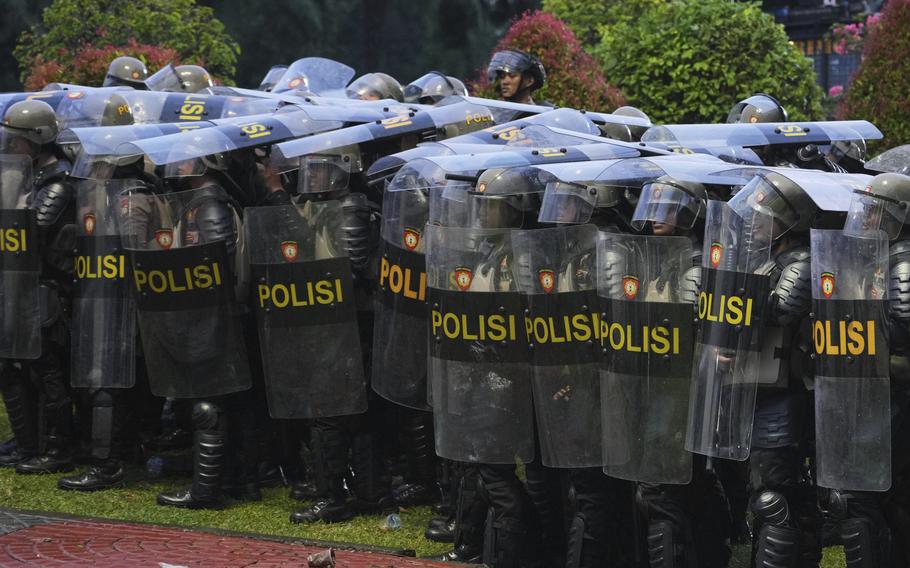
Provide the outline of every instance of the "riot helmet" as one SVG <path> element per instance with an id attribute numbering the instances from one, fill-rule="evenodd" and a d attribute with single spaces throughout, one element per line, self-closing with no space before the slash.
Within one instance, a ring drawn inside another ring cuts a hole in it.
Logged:
<path id="1" fill-rule="evenodd" d="M 756 175 L 730 199 L 729 205 L 741 218 L 748 219 L 758 212 L 771 216 L 774 220 L 772 238 L 776 240 L 790 230 L 803 231 L 809 229 L 817 211 L 817 207 L 811 198 L 798 184 L 778 172 L 763 172 Z"/>
<path id="2" fill-rule="evenodd" d="M 894 173 L 885 173 L 875 176 L 865 190 L 856 190 L 847 217 L 843 230 L 844 234 L 855 237 L 876 238 L 883 233 L 891 240 L 899 236 L 907 217 L 908 202 L 910 204 L 910 176 Z"/>
<path id="3" fill-rule="evenodd" d="M 404 92 L 399 82 L 388 74 L 377 72 L 363 75 L 355 80 L 347 86 L 346 91 L 347 97 L 353 99 L 370 100 L 393 99 L 399 102 L 404 102 Z"/>
<path id="4" fill-rule="evenodd" d="M 298 194 L 325 194 L 345 190 L 349 187 L 351 168 L 351 156 L 344 154 L 311 154 L 303 156 L 300 160 L 300 172 L 298 176 Z"/>
<path id="5" fill-rule="evenodd" d="M 603 136 L 616 140 L 627 142 L 632 142 L 639 141 L 648 127 L 612 123 L 607 123 L 600 126 Z M 612 114 L 619 116 L 626 116 L 646 119 L 650 122 L 648 115 L 636 107 L 628 106 L 622 106 L 615 110 Z"/>
<path id="6" fill-rule="evenodd" d="M 538 218 L 538 222 L 561 224 L 583 224 L 590 221 L 595 211 L 619 206 L 623 201 L 623 189 L 619 186 L 596 182 L 570 182 L 554 179 L 546 185 Z"/>
<path id="7" fill-rule="evenodd" d="M 258 88 L 256 89 L 263 91 L 270 92 L 275 85 L 280 81 L 282 77 L 288 69 L 288 65 L 274 65 L 269 70 L 262 80 Z"/>
<path id="8" fill-rule="evenodd" d="M 542 87 L 546 79 L 546 71 L 543 65 L 537 57 L 519 50 L 505 50 L 494 53 L 488 66 L 487 75 L 488 80 L 493 83 L 504 74 L 526 74 L 534 80 L 528 88 L 532 92 Z"/>
<path id="9" fill-rule="evenodd" d="M 214 85 L 210 75 L 203 67 L 196 65 L 178 65 L 175 69 L 183 91 L 193 93 L 199 92 Z"/>
<path id="10" fill-rule="evenodd" d="M 642 230 L 648 221 L 654 224 L 668 225 L 681 230 L 691 229 L 698 218 L 705 216 L 707 193 L 705 186 L 698 182 L 676 179 L 668 175 L 664 175 L 644 185 L 630 223 L 637 230 Z"/>
<path id="11" fill-rule="evenodd" d="M 854 140 L 840 140 L 833 142 L 827 156 L 830 160 L 836 164 L 847 167 L 849 171 L 855 170 L 857 166 L 862 166 L 866 159 L 867 145 L 865 139 L 858 139 Z"/>
<path id="12" fill-rule="evenodd" d="M 120 86 L 126 86 L 144 90 L 147 88 L 144 82 L 148 77 L 149 73 L 145 64 L 140 60 L 134 57 L 126 56 L 122 56 L 114 59 L 110 64 L 104 80 L 102 84 L 103 87 Z"/>
<path id="13" fill-rule="evenodd" d="M 772 96 L 762 93 L 758 93 L 735 104 L 728 115 L 726 123 L 754 123 L 785 122 L 789 119 L 787 113 L 783 106 Z"/>
<path id="14" fill-rule="evenodd" d="M 492 168 L 485 171 L 480 175 L 475 186 L 468 191 L 468 215 L 471 226 L 479 228 L 527 228 L 536 222 L 536 216 L 540 202 L 540 195 L 544 190 L 546 183 L 551 175 L 535 168 L 523 167 Z"/>
<path id="15" fill-rule="evenodd" d="M 59 126 L 56 115 L 52 107 L 45 102 L 38 100 L 25 100 L 13 104 L 5 112 L 1 126 L 2 126 L 2 152 L 6 154 L 27 154 L 35 157 L 40 146 L 54 142 L 59 131 Z"/>
<path id="16" fill-rule="evenodd" d="M 448 76 L 438 71 L 431 71 L 407 85 L 404 89 L 404 103 L 434 104 L 448 96 L 455 95 L 467 96 L 467 90 L 463 82 L 454 77 Z"/>

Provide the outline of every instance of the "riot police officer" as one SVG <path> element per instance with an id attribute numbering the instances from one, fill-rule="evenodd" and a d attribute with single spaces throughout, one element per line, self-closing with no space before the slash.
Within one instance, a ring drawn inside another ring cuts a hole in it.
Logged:
<path id="1" fill-rule="evenodd" d="M 366 410 L 344 411 L 333 417 L 330 411 L 315 419 L 312 430 L 312 441 L 318 489 L 322 497 L 310 507 L 292 513 L 290 519 L 292 523 L 342 522 L 359 513 L 378 513 L 394 507 L 389 491 L 389 478 L 383 462 L 383 449 L 379 436 L 380 417 L 375 397 L 371 397 Z M 302 159 L 298 181 L 299 203 L 339 201 L 341 210 L 341 239 L 354 275 L 353 291 L 355 298 L 360 348 L 368 381 L 372 342 L 372 324 L 371 299 L 375 270 L 374 257 L 378 244 L 377 205 L 369 201 L 364 191 L 358 148 L 345 147 L 332 154 L 307 156 Z M 347 399 L 356 398 L 366 403 L 360 395 L 348 393 Z M 345 487 L 349 470 L 353 475 L 349 487 Z M 354 499 L 349 499 L 348 488 L 352 491 Z"/>
<path id="2" fill-rule="evenodd" d="M 404 92 L 399 82 L 388 74 L 379 72 L 368 73 L 359 77 L 350 83 L 346 88 L 346 94 L 350 99 L 370 100 L 393 99 L 399 102 L 404 102 Z"/>
<path id="3" fill-rule="evenodd" d="M 647 505 L 649 562 L 652 568 L 686 567 L 723 567 L 727 565 L 731 552 L 729 544 L 729 511 L 722 487 L 715 473 L 703 456 L 695 456 L 691 465 L 691 478 L 687 484 L 662 484 L 642 482 L 640 490 Z M 672 258 L 663 269 L 677 270 L 680 284 L 680 300 L 695 307 L 701 280 L 703 222 L 708 194 L 704 185 L 695 181 L 678 179 L 665 175 L 643 186 L 631 223 L 636 229 L 647 231 L 656 236 L 684 236 L 692 240 L 690 266 L 674 268 Z M 666 438 L 672 437 L 664 432 Z"/>
<path id="4" fill-rule="evenodd" d="M 122 56 L 113 60 L 110 64 L 104 80 L 102 86 L 106 87 L 117 86 L 121 86 L 132 87 L 138 89 L 148 89 L 144 82 L 149 76 L 148 70 L 145 64 L 140 60 L 136 58 L 128 56 Z"/>
<path id="5" fill-rule="evenodd" d="M 504 100 L 520 103 L 535 104 L 531 94 L 543 87 L 546 77 L 546 71 L 543 65 L 537 57 L 519 50 L 505 50 L 494 54 L 488 66 L 487 75 L 489 82 L 495 85 L 499 95 Z"/>
<path id="6" fill-rule="evenodd" d="M 446 75 L 438 71 L 431 71 L 408 84 L 404 89 L 404 103 L 435 104 L 446 97 L 454 95 L 461 95 L 466 96 L 468 92 L 463 82 L 454 77 Z"/>
<path id="7" fill-rule="evenodd" d="M 210 75 L 207 70 L 200 66 L 196 65 L 179 65 L 174 68 L 179 78 L 183 91 L 191 93 L 197 93 L 206 89 L 214 86 Z"/>
<path id="8" fill-rule="evenodd" d="M 906 517 L 908 418 L 907 402 L 910 398 L 907 380 L 907 340 L 910 336 L 910 288 L 906 285 L 910 278 L 910 245 L 906 233 L 907 210 L 910 203 L 910 177 L 897 173 L 883 173 L 874 177 L 865 191 L 856 191 L 843 231 L 844 235 L 874 242 L 879 239 L 891 241 L 888 252 L 887 313 L 891 349 L 890 366 L 890 412 L 886 407 L 884 419 L 890 418 L 890 489 L 884 492 L 841 488 L 831 490 L 829 498 L 830 509 L 836 513 L 847 562 L 849 566 L 870 567 L 905 566 L 910 558 L 903 542 L 907 535 L 905 525 L 899 520 Z M 882 437 L 869 438 L 859 430 L 856 437 L 858 442 L 873 445 L 882 443 Z M 871 480 L 879 477 L 871 473 L 885 470 L 882 464 L 865 464 Z M 883 413 L 861 409 L 872 424 Z M 873 426 L 887 431 L 888 423 Z M 871 458 L 875 450 L 871 448 L 867 455 Z M 864 395 L 862 401 L 869 402 Z"/>
<path id="9" fill-rule="evenodd" d="M 6 361 L 0 379 L 10 421 L 19 446 L 18 451 L 5 458 L 4 465 L 15 465 L 17 473 L 41 473 L 64 472 L 72 469 L 72 441 L 73 427 L 72 402 L 67 382 L 69 307 L 73 267 L 74 217 L 73 189 L 68 177 L 70 166 L 54 143 L 58 130 L 57 116 L 48 104 L 36 99 L 13 104 L 6 111 L 2 124 L 4 153 L 25 154 L 30 160 L 35 176 L 28 194 L 28 208 L 36 212 L 38 234 L 41 250 L 40 282 L 41 342 L 38 358 L 28 361 Z M 42 426 L 43 440 L 38 439 Z"/>

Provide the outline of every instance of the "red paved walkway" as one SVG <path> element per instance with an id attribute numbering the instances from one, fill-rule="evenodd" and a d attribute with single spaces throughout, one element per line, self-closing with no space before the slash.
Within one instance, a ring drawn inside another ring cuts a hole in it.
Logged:
<path id="1" fill-rule="evenodd" d="M 319 552 L 325 548 L 248 537 L 136 524 L 49 516 L 0 509 L 0 567 L 23 566 L 85 566 L 169 568 L 185 566 L 190 567 L 277 567 L 282 566 L 307 567 L 307 554 Z M 408 568 L 453 567 L 451 565 L 374 552 L 336 550 L 336 568 Z"/>

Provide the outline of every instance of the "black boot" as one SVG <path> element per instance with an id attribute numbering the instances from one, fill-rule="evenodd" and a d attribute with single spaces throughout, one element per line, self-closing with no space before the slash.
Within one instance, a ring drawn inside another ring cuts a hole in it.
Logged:
<path id="1" fill-rule="evenodd" d="M 14 448 L 0 456 L 0 467 L 13 467 L 19 463 L 39 454 L 39 444 L 37 406 L 37 398 L 33 385 L 25 380 L 20 369 L 16 368 L 7 361 L 0 361 L 0 389 L 6 408 L 10 426 L 14 436 L 15 444 Z"/>
<path id="2" fill-rule="evenodd" d="M 221 490 L 222 479 L 225 465 L 225 425 L 221 409 L 211 402 L 201 402 L 196 404 L 193 410 L 193 419 L 198 429 L 194 435 L 194 463 L 193 482 L 190 488 L 166 493 L 160 493 L 157 497 L 158 505 L 198 509 L 220 509 L 226 505 Z"/>
<path id="3" fill-rule="evenodd" d="M 57 484 L 59 488 L 64 490 L 91 491 L 103 490 L 123 487 L 124 472 L 120 462 L 116 460 L 109 460 L 102 463 L 92 465 L 76 475 L 60 478 Z"/>
<path id="4" fill-rule="evenodd" d="M 353 483 L 352 487 L 356 500 L 357 511 L 361 514 L 377 514 L 397 511 L 397 507 L 390 494 L 390 481 L 383 462 L 382 450 L 372 431 L 362 428 L 352 437 L 351 467 L 353 474 Z"/>
<path id="5" fill-rule="evenodd" d="M 16 473 L 25 474 L 67 473 L 74 469 L 68 438 L 59 436 L 55 432 L 51 432 L 45 438 L 46 448 L 43 454 L 22 461 L 15 466 Z"/>
<path id="6" fill-rule="evenodd" d="M 332 523 L 348 521 L 355 516 L 354 504 L 349 501 L 344 479 L 347 472 L 348 443 L 344 428 L 345 418 L 317 419 L 312 432 L 312 440 L 315 474 L 317 481 L 319 493 L 326 496 L 307 508 L 293 512 L 290 516 L 291 523 L 306 523 L 323 522 Z"/>
<path id="7" fill-rule="evenodd" d="M 401 445 L 406 457 L 408 477 L 407 482 L 393 490 L 394 501 L 399 505 L 406 507 L 424 505 L 435 503 L 441 499 L 441 491 L 436 479 L 436 468 L 437 458 L 435 452 L 432 425 L 433 417 L 431 413 L 408 409 L 403 411 L 401 437 Z"/>
<path id="8" fill-rule="evenodd" d="M 487 518 L 487 504 L 480 490 L 480 483 L 475 466 L 458 466 L 460 477 L 457 494 L 455 523 L 453 536 L 455 544 L 455 549 L 430 559 L 446 562 L 481 563 L 482 559 L 484 542 L 484 529 Z"/>

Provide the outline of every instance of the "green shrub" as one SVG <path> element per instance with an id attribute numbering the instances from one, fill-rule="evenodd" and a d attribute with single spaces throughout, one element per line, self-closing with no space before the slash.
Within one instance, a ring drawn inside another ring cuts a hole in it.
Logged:
<path id="1" fill-rule="evenodd" d="M 757 92 L 765 92 L 779 99 L 788 111 L 792 120 L 818 119 L 822 116 L 822 91 L 817 85 L 813 65 L 789 40 L 782 27 L 756 3 L 742 3 L 723 0 L 674 0 L 644 9 L 636 20 L 602 28 L 602 40 L 595 53 L 604 66 L 605 73 L 625 94 L 629 103 L 647 112 L 653 121 L 667 123 L 722 122 L 734 103 Z"/>
<path id="2" fill-rule="evenodd" d="M 147 55 L 156 48 L 173 50 L 179 62 L 200 64 L 222 82 L 229 83 L 234 75 L 239 48 L 236 42 L 225 32 L 223 24 L 214 17 L 212 9 L 196 5 L 195 0 L 55 0 L 52 5 L 44 10 L 41 22 L 21 34 L 14 55 L 19 63 L 23 83 L 34 84 L 28 79 L 37 70 L 47 75 L 49 69 L 56 69 L 53 80 L 75 82 L 77 78 L 89 85 L 101 85 L 105 73 L 95 76 L 97 62 L 87 60 L 79 55 L 98 49 L 145 58 L 147 64 L 159 63 Z M 92 75 L 81 69 L 87 62 L 90 66 Z"/>
<path id="3" fill-rule="evenodd" d="M 885 137 L 877 146 L 879 150 L 910 142 L 910 103 L 907 95 L 910 91 L 910 35 L 907 31 L 910 27 L 910 0 L 891 0 L 885 6 L 876 26 L 870 29 L 865 39 L 862 63 L 847 88 L 845 98 L 839 112 L 840 118 L 866 119 L 877 125 Z"/>

